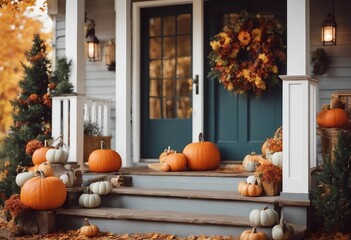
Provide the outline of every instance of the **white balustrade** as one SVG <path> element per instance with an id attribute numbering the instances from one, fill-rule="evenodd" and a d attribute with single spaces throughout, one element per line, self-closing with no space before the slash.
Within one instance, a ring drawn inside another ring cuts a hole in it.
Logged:
<path id="1" fill-rule="evenodd" d="M 109 133 L 110 127 L 110 114 L 111 102 L 110 100 L 88 97 L 84 95 L 77 94 L 75 95 L 69 95 L 53 97 L 52 108 L 52 137 L 55 138 L 62 136 L 64 144 L 66 144 L 69 151 L 69 156 L 68 161 L 77 161 L 81 167 L 83 164 L 83 157 L 84 145 L 83 147 L 84 131 L 83 126 L 85 121 L 89 121 L 97 124 L 102 131 L 103 136 L 112 135 Z"/>

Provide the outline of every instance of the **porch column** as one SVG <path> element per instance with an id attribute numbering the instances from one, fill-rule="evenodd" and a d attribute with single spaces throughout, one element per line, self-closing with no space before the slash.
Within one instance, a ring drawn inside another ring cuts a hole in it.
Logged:
<path id="1" fill-rule="evenodd" d="M 309 75 L 309 47 L 310 43 L 309 32 L 309 0 L 287 0 L 287 76 L 280 76 L 283 80 L 283 189 L 281 194 L 282 198 L 291 199 L 309 199 L 311 172 L 311 168 L 316 166 L 316 110 L 318 103 L 318 81 Z"/>
<path id="2" fill-rule="evenodd" d="M 132 83 L 131 74 L 131 32 L 131 0 L 115 0 L 116 16 L 116 83 L 116 143 L 115 150 L 121 155 L 122 161 L 122 166 L 129 166 L 132 164 L 131 159 L 131 101 L 131 81 Z"/>
<path id="3" fill-rule="evenodd" d="M 70 77 L 70 82 L 73 84 L 75 92 L 82 94 L 86 91 L 84 90 L 85 84 L 85 74 L 84 43 L 84 34 L 85 6 L 85 0 L 66 0 L 65 39 L 65 54 L 68 61 L 72 60 L 71 72 Z"/>

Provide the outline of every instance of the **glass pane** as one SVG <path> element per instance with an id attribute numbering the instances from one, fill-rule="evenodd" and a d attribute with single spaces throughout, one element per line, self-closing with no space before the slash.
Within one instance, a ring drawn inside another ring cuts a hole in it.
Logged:
<path id="1" fill-rule="evenodd" d="M 187 77 L 191 76 L 191 57 L 181 57 L 177 58 L 177 77 Z"/>
<path id="2" fill-rule="evenodd" d="M 191 86 L 192 82 L 191 84 L 191 79 L 181 79 L 177 80 L 177 95 L 180 96 L 190 96 L 191 92 Z"/>
<path id="3" fill-rule="evenodd" d="M 163 40 L 163 57 L 174 57 L 175 55 L 175 38 L 173 37 L 165 37 Z"/>
<path id="4" fill-rule="evenodd" d="M 163 18 L 163 35 L 174 35 L 175 33 L 175 16 L 167 16 Z"/>
<path id="5" fill-rule="evenodd" d="M 179 36 L 177 39 L 177 55 L 180 56 L 191 56 L 191 41 L 190 36 Z"/>
<path id="6" fill-rule="evenodd" d="M 174 97 L 176 95 L 175 91 L 175 87 L 174 80 L 170 79 L 164 79 L 163 82 L 163 96 L 170 97 Z"/>
<path id="7" fill-rule="evenodd" d="M 190 118 L 191 114 L 191 101 L 190 97 L 180 97 L 178 100 L 177 113 L 177 117 L 180 118 Z"/>
<path id="8" fill-rule="evenodd" d="M 155 79 L 151 79 L 150 82 L 149 96 L 152 97 L 157 97 L 161 96 L 161 86 L 160 81 Z"/>
<path id="9" fill-rule="evenodd" d="M 175 102 L 173 98 L 164 98 L 163 101 L 163 118 L 175 118 Z"/>
<path id="10" fill-rule="evenodd" d="M 177 20 L 178 21 L 177 32 L 179 34 L 190 34 L 191 32 L 191 15 L 189 14 L 184 14 L 182 15 L 178 15 Z"/>
<path id="11" fill-rule="evenodd" d="M 161 38 L 150 38 L 149 42 L 150 46 L 149 51 L 149 55 L 150 59 L 157 58 L 161 58 Z"/>
<path id="12" fill-rule="evenodd" d="M 152 78 L 160 78 L 162 77 L 161 64 L 161 60 L 152 60 L 151 62 L 150 60 L 149 67 L 149 77 Z"/>
<path id="13" fill-rule="evenodd" d="M 161 117 L 161 102 L 160 98 L 150 98 L 149 101 L 149 118 L 152 119 L 160 119 Z"/>
<path id="14" fill-rule="evenodd" d="M 159 17 L 157 18 L 150 18 L 149 23 L 149 36 L 160 36 L 161 34 L 161 18 Z"/>
<path id="15" fill-rule="evenodd" d="M 171 59 L 167 59 L 163 60 L 163 78 L 171 78 L 175 76 L 175 59 L 173 58 Z"/>

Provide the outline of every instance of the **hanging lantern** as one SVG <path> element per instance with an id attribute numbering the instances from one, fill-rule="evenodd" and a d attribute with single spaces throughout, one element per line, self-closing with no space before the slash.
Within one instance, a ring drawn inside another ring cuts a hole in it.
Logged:
<path id="1" fill-rule="evenodd" d="M 107 66 L 108 71 L 115 71 L 115 44 L 113 40 L 112 39 L 106 44 L 105 49 L 105 63 Z"/>
<path id="2" fill-rule="evenodd" d="M 335 20 L 334 7 L 334 0 L 333 3 L 333 13 L 328 13 L 321 25 L 322 41 L 323 45 L 328 46 L 336 45 L 336 28 L 337 24 Z"/>
<path id="3" fill-rule="evenodd" d="M 87 44 L 87 56 L 90 62 L 91 61 L 96 61 L 100 60 L 100 42 L 98 38 L 96 37 L 95 32 L 95 24 L 94 20 L 86 18 L 85 17 L 85 21 L 89 21 L 86 32 L 85 40 Z"/>

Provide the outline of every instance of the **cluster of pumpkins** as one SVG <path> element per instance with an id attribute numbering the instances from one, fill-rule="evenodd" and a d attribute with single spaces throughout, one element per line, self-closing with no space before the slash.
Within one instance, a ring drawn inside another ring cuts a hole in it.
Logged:
<path id="1" fill-rule="evenodd" d="M 272 238 L 275 240 L 291 240 L 294 234 L 294 230 L 292 226 L 284 221 L 283 217 L 281 217 L 279 222 L 279 216 L 276 211 L 265 206 L 264 208 L 260 209 L 254 209 L 250 212 L 249 217 L 250 222 L 253 227 L 252 229 L 243 231 L 240 237 L 240 240 L 249 240 L 253 239 L 258 240 L 267 240 L 269 239 L 264 232 L 257 231 L 257 227 L 272 227 Z"/>
<path id="2" fill-rule="evenodd" d="M 106 195 L 110 193 L 112 191 L 113 187 L 112 183 L 109 181 L 99 181 L 90 184 L 87 192 L 82 194 L 79 198 L 78 202 L 81 207 L 88 208 L 95 208 L 100 206 L 101 202 L 101 195 Z"/>
<path id="3" fill-rule="evenodd" d="M 194 142 L 189 144 L 185 146 L 182 153 L 173 150 L 169 147 L 162 152 L 159 157 L 160 163 L 160 167 L 162 171 L 183 171 L 187 169 L 194 171 L 200 171 L 213 170 L 218 169 L 220 161 L 220 152 L 217 146 L 213 143 L 208 141 L 204 141 L 202 133 L 199 133 L 199 142 Z"/>

